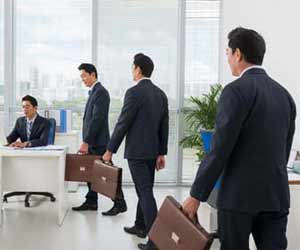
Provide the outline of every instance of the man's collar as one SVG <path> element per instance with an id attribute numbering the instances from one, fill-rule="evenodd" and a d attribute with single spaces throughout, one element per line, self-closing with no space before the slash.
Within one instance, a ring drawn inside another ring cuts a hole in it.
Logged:
<path id="1" fill-rule="evenodd" d="M 136 84 L 137 84 L 143 80 L 150 80 L 152 78 L 147 77 L 143 77 L 137 81 L 136 80 Z"/>
<path id="2" fill-rule="evenodd" d="M 34 122 L 38 115 L 37 113 L 36 113 L 34 117 L 31 119 L 30 120 L 27 116 L 26 118 L 26 121 L 29 122 L 35 123 Z"/>
<path id="3" fill-rule="evenodd" d="M 97 80 L 91 85 L 90 90 L 91 91 L 92 91 L 94 87 L 98 82 Z"/>
<path id="4" fill-rule="evenodd" d="M 239 78 L 243 76 L 246 72 L 252 69 L 264 69 L 264 67 L 259 65 L 253 65 L 251 66 L 250 66 L 246 68 L 240 73 Z"/>

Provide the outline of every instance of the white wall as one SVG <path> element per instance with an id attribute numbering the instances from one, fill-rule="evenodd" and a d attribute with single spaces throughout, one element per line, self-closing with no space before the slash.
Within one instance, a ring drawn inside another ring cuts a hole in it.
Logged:
<path id="1" fill-rule="evenodd" d="M 228 44 L 227 35 L 229 31 L 238 26 L 254 29 L 264 36 L 266 41 L 267 51 L 265 58 L 264 65 L 269 75 L 278 81 L 289 90 L 297 105 L 298 114 L 297 123 L 297 127 L 293 146 L 300 149 L 300 60 L 300 29 L 297 27 L 300 22 L 300 0 L 251 0 L 247 1 L 235 0 L 223 0 L 221 10 L 222 17 L 221 26 L 220 70 L 220 82 L 226 84 L 234 79 L 231 75 L 229 68 L 227 64 L 225 50 Z"/>

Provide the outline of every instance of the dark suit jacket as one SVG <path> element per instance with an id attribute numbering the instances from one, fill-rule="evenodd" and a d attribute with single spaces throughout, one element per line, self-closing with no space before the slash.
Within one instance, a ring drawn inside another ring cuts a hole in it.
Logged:
<path id="1" fill-rule="evenodd" d="M 295 126 L 296 108 L 293 100 L 289 93 L 279 84 L 269 77 L 263 69 L 254 68 L 249 70 L 241 77 L 225 87 L 219 100 L 215 131 L 211 151 L 200 165 L 198 172 L 191 190 L 191 195 L 201 201 L 206 201 L 218 178 L 223 170 L 223 177 L 218 198 L 218 208 L 229 210 L 255 213 L 261 211 L 277 211 L 289 208 L 290 204 L 287 169 L 286 167 L 292 143 Z"/>
<path id="2" fill-rule="evenodd" d="M 82 131 L 83 141 L 89 144 L 90 150 L 103 147 L 105 149 L 109 140 L 109 133 L 108 116 L 110 100 L 109 94 L 107 90 L 102 86 L 100 82 L 97 82 L 93 88 L 91 94 L 90 94 L 86 104 L 85 109 L 83 120 L 83 127 Z"/>
<path id="3" fill-rule="evenodd" d="M 37 116 L 32 126 L 32 128 L 30 136 L 31 147 L 44 146 L 48 144 L 49 126 L 49 121 L 45 118 L 38 115 Z M 14 128 L 7 138 L 7 143 L 12 143 L 16 141 L 16 140 L 20 138 L 21 142 L 23 142 L 27 141 L 26 116 L 17 119 L 16 123 Z"/>
<path id="4" fill-rule="evenodd" d="M 140 81 L 137 85 L 127 90 L 125 95 L 124 104 L 122 110 L 108 146 L 108 150 L 114 153 L 116 153 L 125 135 L 126 135 L 125 158 L 130 159 L 155 159 L 159 155 L 167 155 L 168 135 L 169 125 L 168 102 L 166 95 L 161 89 L 156 86 L 148 79 L 145 79 Z"/>

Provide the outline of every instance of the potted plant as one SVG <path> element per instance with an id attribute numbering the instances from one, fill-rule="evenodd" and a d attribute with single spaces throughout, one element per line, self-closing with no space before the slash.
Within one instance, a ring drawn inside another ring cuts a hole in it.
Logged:
<path id="1" fill-rule="evenodd" d="M 197 152 L 198 160 L 201 161 L 206 153 L 210 150 L 210 146 L 215 123 L 216 116 L 217 110 L 217 104 L 222 88 L 222 84 L 210 85 L 210 91 L 206 94 L 204 94 L 200 97 L 190 97 L 188 101 L 189 101 L 189 106 L 184 108 L 183 111 L 185 117 L 186 125 L 184 133 L 184 137 L 180 142 L 183 147 L 187 147 L 196 148 Z"/>
<path id="2" fill-rule="evenodd" d="M 180 142 L 183 147 L 189 147 L 197 149 L 197 154 L 199 163 L 203 158 L 210 150 L 211 144 L 215 123 L 217 111 L 217 106 L 218 100 L 223 89 L 221 84 L 210 85 L 210 91 L 206 94 L 204 94 L 200 97 L 189 97 L 189 106 L 183 109 L 184 114 L 186 123 L 185 126 L 184 137 Z M 208 202 L 211 206 L 216 207 L 217 193 L 219 186 L 220 182 L 218 181 L 212 193 L 209 198 Z"/>

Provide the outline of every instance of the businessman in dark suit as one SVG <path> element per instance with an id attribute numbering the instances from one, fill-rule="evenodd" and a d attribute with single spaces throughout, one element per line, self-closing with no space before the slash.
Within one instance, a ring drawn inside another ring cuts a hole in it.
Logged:
<path id="1" fill-rule="evenodd" d="M 48 141 L 49 127 L 49 123 L 47 119 L 40 116 L 37 112 L 38 103 L 36 99 L 29 95 L 27 95 L 22 98 L 22 105 L 24 116 L 17 119 L 15 126 L 11 133 L 6 138 L 9 146 L 14 147 L 18 147 L 22 148 L 27 147 L 32 147 L 43 146 L 47 145 Z M 20 139 L 20 141 L 17 140 Z"/>
<path id="2" fill-rule="evenodd" d="M 104 160 L 111 160 L 113 153 L 116 153 L 124 137 L 126 136 L 125 156 L 128 160 L 129 167 L 139 200 L 138 201 L 135 225 L 132 227 L 125 227 L 124 230 L 128 233 L 135 235 L 142 238 L 146 237 L 156 217 L 157 211 L 157 207 L 153 192 L 153 188 L 155 171 L 164 168 L 165 164 L 165 159 L 164 157 L 167 153 L 169 121 L 168 108 L 168 101 L 166 95 L 161 89 L 154 85 L 150 79 L 154 66 L 153 62 L 148 56 L 141 54 L 137 54 L 134 58 L 132 69 L 133 79 L 137 82 L 135 86 L 127 90 L 122 110 L 107 148 L 107 151 L 104 156 Z M 146 244 L 139 244 L 138 248 L 148 250 L 157 249 L 151 241 Z"/>
<path id="3" fill-rule="evenodd" d="M 287 163 L 293 139 L 295 127 L 296 108 L 293 100 L 289 93 L 278 83 L 268 76 L 265 70 L 261 67 L 265 52 L 265 43 L 263 37 L 253 30 L 237 28 L 230 32 L 228 36 L 229 42 L 227 52 L 228 61 L 233 75 L 240 77 L 226 86 L 223 91 L 219 100 L 215 131 L 211 151 L 201 163 L 189 196 L 184 203 L 184 211 L 192 218 L 196 213 L 201 201 L 205 203 L 219 176 L 223 175 L 218 198 L 218 230 L 222 250 L 249 250 L 249 234 L 253 235 L 258 250 L 264 250 L 287 249 L 286 229 L 290 203 L 287 168 Z"/>
<path id="4" fill-rule="evenodd" d="M 105 153 L 108 141 L 109 141 L 109 133 L 108 116 L 110 100 L 109 93 L 99 81 L 97 81 L 97 71 L 94 65 L 86 63 L 82 63 L 79 68 L 82 80 L 86 86 L 90 88 L 89 93 L 89 97 L 86 104 L 83 119 L 82 137 L 83 141 L 80 147 L 79 152 L 83 154 L 92 154 L 101 156 Z M 77 211 L 94 210 L 98 210 L 98 196 L 96 192 L 90 189 L 92 184 L 88 183 L 88 192 L 86 196 L 86 200 L 80 207 L 73 207 L 73 210 Z M 104 215 L 113 216 L 126 211 L 127 209 L 126 203 L 123 196 L 123 192 L 121 192 L 121 197 L 114 201 L 114 206 L 109 211 L 101 213 Z"/>

